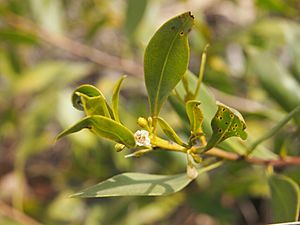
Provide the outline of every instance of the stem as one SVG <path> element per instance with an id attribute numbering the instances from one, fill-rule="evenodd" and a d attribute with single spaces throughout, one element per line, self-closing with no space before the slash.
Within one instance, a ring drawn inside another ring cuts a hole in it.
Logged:
<path id="1" fill-rule="evenodd" d="M 210 165 L 203 168 L 201 168 L 201 172 L 207 172 L 216 168 L 220 166 L 225 162 L 223 161 L 218 161 L 218 162 L 211 164 Z"/>
<path id="2" fill-rule="evenodd" d="M 181 152 L 185 153 L 187 150 L 186 148 L 175 143 L 171 142 L 168 141 L 163 139 L 156 136 L 151 138 L 151 143 L 154 147 L 158 147 L 164 149 L 164 150 L 173 151 Z"/>
<path id="3" fill-rule="evenodd" d="M 250 157 L 244 156 L 242 156 L 235 153 L 224 151 L 220 149 L 216 148 L 213 148 L 204 153 L 207 155 L 213 156 L 221 158 L 232 161 L 243 160 L 247 162 L 252 164 L 265 165 L 269 166 L 270 165 L 274 167 L 277 167 L 289 165 L 300 165 L 300 157 L 287 157 L 283 159 L 267 160 L 254 157 L 248 158 Z"/>
<path id="4" fill-rule="evenodd" d="M 200 89 L 200 86 L 202 82 L 204 74 L 204 72 L 206 61 L 207 50 L 209 46 L 209 44 L 207 44 L 204 48 L 204 50 L 202 54 L 200 67 L 199 72 L 199 74 L 197 84 L 194 95 L 194 99 L 198 94 Z"/>
<path id="5" fill-rule="evenodd" d="M 191 92 L 189 90 L 189 86 L 187 78 L 187 72 L 183 75 L 182 82 L 186 92 L 187 93 Z"/>
<path id="6" fill-rule="evenodd" d="M 286 117 L 279 122 L 276 126 L 269 130 L 270 131 L 266 133 L 254 142 L 252 144 L 250 147 L 249 152 L 248 150 L 247 155 L 249 155 L 254 151 L 257 146 L 263 142 L 276 134 L 282 127 L 298 113 L 300 112 L 300 105 L 299 105 L 291 111 Z"/>

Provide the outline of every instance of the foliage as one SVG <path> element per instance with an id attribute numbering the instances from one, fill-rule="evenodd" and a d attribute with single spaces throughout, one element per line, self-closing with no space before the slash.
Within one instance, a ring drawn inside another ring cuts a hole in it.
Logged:
<path id="1" fill-rule="evenodd" d="M 297 221 L 299 216 L 299 135 L 300 27 L 297 21 L 299 6 L 298 1 L 221 1 L 216 4 L 212 1 L 153 1 L 149 0 L 107 1 L 89 1 L 30 0 L 20 1 L 12 0 L 0 2 L 0 119 L 0 224 L 33 224 L 32 219 L 44 224 L 131 224 L 201 224 L 208 220 L 212 224 L 261 224 Z M 53 143 L 58 133 L 69 126 L 58 137 L 77 132 Z M 85 197 L 129 196 L 90 200 Z M 194 16 L 187 12 L 182 14 L 188 8 Z M 140 64 L 144 58 L 144 69 Z M 12 216 L 11 208 L 17 213 Z"/>

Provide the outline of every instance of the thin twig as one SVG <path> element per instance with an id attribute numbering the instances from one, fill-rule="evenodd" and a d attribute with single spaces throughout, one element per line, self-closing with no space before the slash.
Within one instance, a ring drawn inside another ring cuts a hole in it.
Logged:
<path id="1" fill-rule="evenodd" d="M 47 31 L 40 28 L 31 21 L 25 18 L 12 13 L 9 13 L 6 17 L 6 22 L 13 27 L 19 30 L 29 33 L 50 44 L 56 47 L 66 51 L 81 58 L 85 58 L 93 62 L 105 67 L 121 71 L 127 74 L 133 75 L 137 77 L 142 77 L 143 71 L 142 66 L 135 62 L 117 57 L 104 52 L 99 50 L 85 45 L 64 36 L 58 34 L 50 33 Z"/>
<path id="2" fill-rule="evenodd" d="M 204 154 L 208 155 L 218 157 L 228 160 L 232 161 L 243 160 L 247 162 L 252 164 L 269 165 L 276 167 L 284 166 L 289 165 L 300 165 L 300 157 L 287 157 L 280 159 L 271 160 L 258 158 L 256 157 L 248 157 L 239 155 L 235 153 L 224 151 L 220 149 L 216 148 L 213 148 L 211 149 Z"/>
<path id="3" fill-rule="evenodd" d="M 2 201 L 0 201 L 0 214 L 1 214 L 5 217 L 9 218 L 20 223 L 20 224 L 27 225 L 43 225 L 43 224 L 30 217 L 22 212 L 10 206 Z"/>
<path id="4" fill-rule="evenodd" d="M 300 105 L 295 108 L 275 126 L 271 129 L 269 131 L 254 142 L 252 144 L 250 147 L 249 151 L 248 151 L 247 155 L 249 155 L 254 151 L 257 146 L 263 142 L 276 134 L 283 126 L 297 114 L 300 112 Z"/>

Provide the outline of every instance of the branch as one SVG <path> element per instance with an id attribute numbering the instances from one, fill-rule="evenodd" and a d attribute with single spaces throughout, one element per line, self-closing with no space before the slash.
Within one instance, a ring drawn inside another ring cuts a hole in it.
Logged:
<path id="1" fill-rule="evenodd" d="M 223 150 L 217 148 L 213 148 L 205 153 L 207 155 L 213 156 L 221 158 L 232 161 L 244 160 L 245 161 L 252 164 L 269 165 L 276 167 L 284 166 L 289 165 L 300 165 L 300 157 L 286 157 L 281 159 L 269 160 L 253 157 L 242 156 L 235 153 L 223 151 Z"/>
<path id="2" fill-rule="evenodd" d="M 22 212 L 14 208 L 13 208 L 2 201 L 0 201 L 0 214 L 1 214 L 6 217 L 18 222 L 21 224 L 28 225 L 44 225 L 40 223 Z"/>
<path id="3" fill-rule="evenodd" d="M 25 18 L 12 13 L 9 13 L 6 17 L 7 23 L 13 27 L 24 32 L 29 33 L 50 44 L 56 47 L 66 51 L 81 58 L 85 58 L 99 65 L 124 72 L 127 74 L 133 75 L 137 77 L 141 77 L 143 73 L 143 69 L 141 65 L 140 65 L 135 62 L 117 57 L 104 52 L 94 48 L 92 48 L 61 35 L 51 33 L 38 27 L 31 21 Z"/>

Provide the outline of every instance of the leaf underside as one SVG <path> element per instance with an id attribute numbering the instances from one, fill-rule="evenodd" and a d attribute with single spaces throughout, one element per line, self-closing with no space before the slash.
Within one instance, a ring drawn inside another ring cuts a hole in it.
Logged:
<path id="1" fill-rule="evenodd" d="M 186 173 L 174 175 L 159 175 L 139 173 L 124 173 L 115 176 L 94 186 L 93 186 L 71 196 L 72 197 L 92 198 L 99 197 L 127 196 L 158 196 L 171 194 L 179 191 L 189 184 L 192 180 L 187 177 Z"/>

